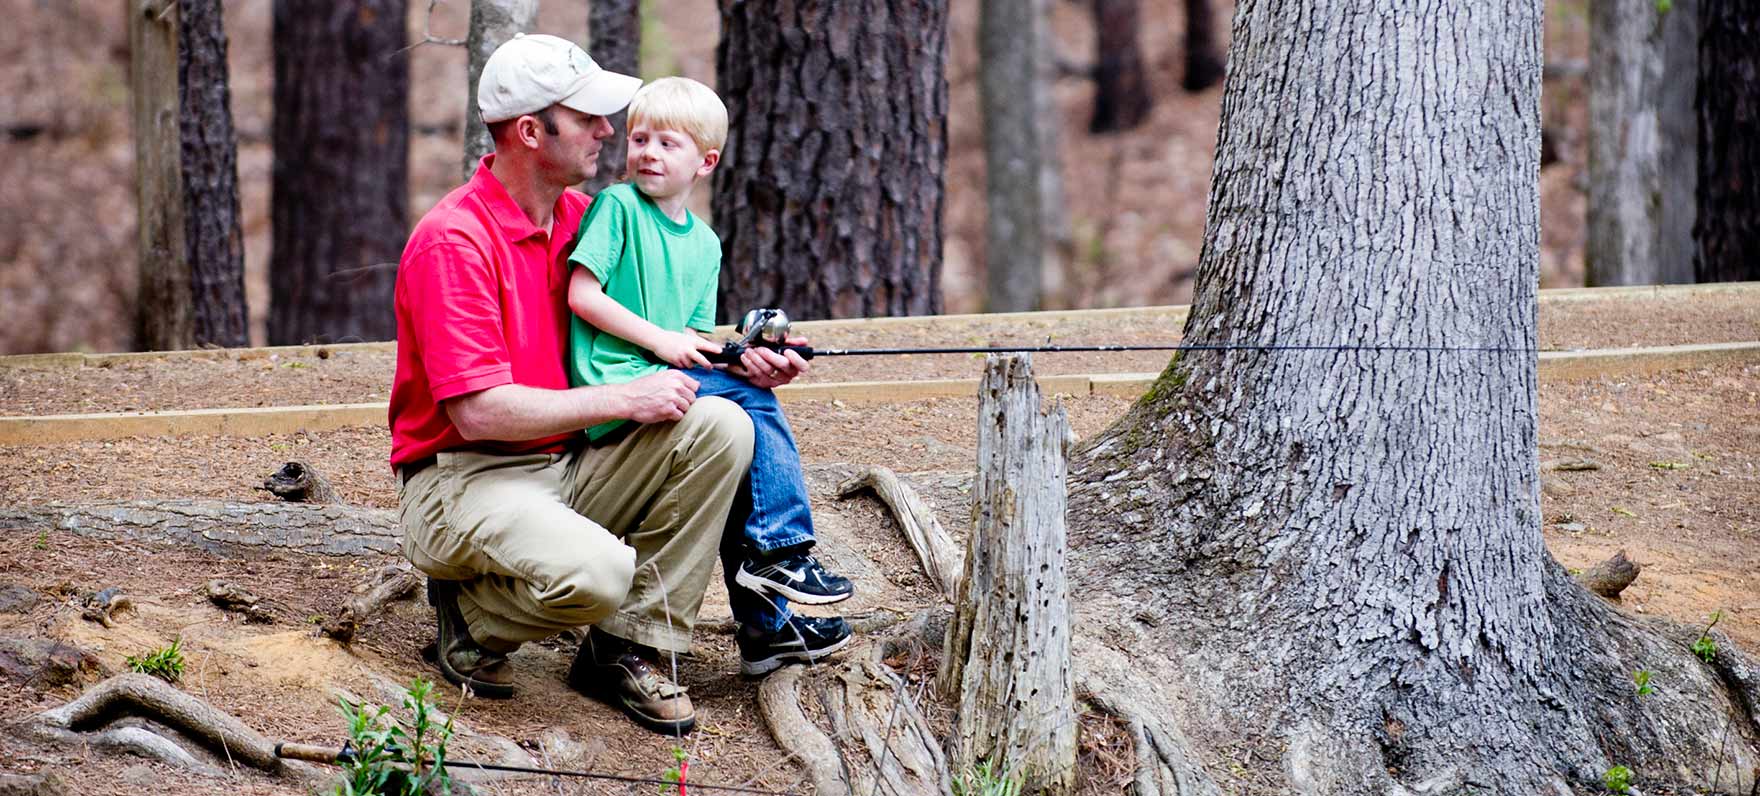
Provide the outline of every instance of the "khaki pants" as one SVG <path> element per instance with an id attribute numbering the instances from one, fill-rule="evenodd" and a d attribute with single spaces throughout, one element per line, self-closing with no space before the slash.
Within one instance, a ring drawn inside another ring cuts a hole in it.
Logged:
<path id="1" fill-rule="evenodd" d="M 404 553 L 416 567 L 434 579 L 463 581 L 458 604 L 474 641 L 501 653 L 567 628 L 594 625 L 615 636 L 668 651 L 685 652 L 712 570 L 728 510 L 750 462 L 753 434 L 750 420 L 737 405 L 717 397 L 698 398 L 680 422 L 639 426 L 618 443 L 571 453 L 510 456 L 446 451 L 399 488 Z"/>

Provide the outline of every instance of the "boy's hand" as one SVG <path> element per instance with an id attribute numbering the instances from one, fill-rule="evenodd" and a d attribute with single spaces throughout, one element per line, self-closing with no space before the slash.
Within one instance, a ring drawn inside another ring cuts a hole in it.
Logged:
<path id="1" fill-rule="evenodd" d="M 676 367 L 687 369 L 694 367 L 711 367 L 711 363 L 704 354 L 720 352 L 721 346 L 689 332 L 676 333 L 666 332 L 655 341 L 651 351 L 658 358 Z"/>
<path id="2" fill-rule="evenodd" d="M 625 402 L 627 418 L 643 424 L 681 420 L 694 400 L 700 383 L 679 371 L 667 370 L 610 387 L 621 391 Z"/>

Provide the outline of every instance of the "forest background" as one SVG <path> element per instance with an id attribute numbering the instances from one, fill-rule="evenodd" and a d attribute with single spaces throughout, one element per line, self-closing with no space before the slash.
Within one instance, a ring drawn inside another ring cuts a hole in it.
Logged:
<path id="1" fill-rule="evenodd" d="M 0 328 L 0 354 L 52 351 L 114 351 L 131 349 L 136 285 L 134 161 L 129 112 L 128 40 L 123 17 L 113 0 L 10 0 L 9 24 L 0 33 L 0 216 L 0 300 L 9 318 Z M 1085 3 L 1052 0 L 1053 57 L 1067 67 L 1054 86 L 1068 232 L 1063 263 L 1045 275 L 1045 309 L 1180 304 L 1188 301 L 1201 245 L 1222 85 L 1193 94 L 1182 89 L 1185 13 L 1183 0 L 1141 0 L 1139 39 L 1154 107 L 1134 130 L 1091 134 L 1095 81 L 1076 73 L 1096 58 L 1095 17 Z M 1550 75 L 1543 94 L 1545 122 L 1560 160 L 1542 170 L 1541 287 L 1583 285 L 1585 190 L 1587 7 L 1583 0 L 1549 0 L 1545 31 L 1548 62 L 1567 66 Z M 273 90 L 270 2 L 224 2 L 242 215 L 250 341 L 264 345 L 271 294 L 269 284 Z M 978 89 L 978 1 L 954 0 L 949 10 L 947 158 L 942 281 L 946 313 L 981 312 L 984 303 L 985 157 Z M 409 49 L 409 218 L 411 223 L 461 180 L 459 160 L 467 99 L 466 53 L 463 47 L 428 44 Z M 719 16 L 709 2 L 643 2 L 642 77 L 682 74 L 714 85 Z M 410 2 L 407 39 L 464 38 L 470 5 L 462 0 L 432 4 Z M 548 0 L 541 4 L 538 29 L 587 43 L 588 2 Z M 1219 1 L 1214 10 L 1219 52 L 1226 50 L 1232 3 Z M 698 196 L 697 213 L 710 216 L 707 191 Z"/>

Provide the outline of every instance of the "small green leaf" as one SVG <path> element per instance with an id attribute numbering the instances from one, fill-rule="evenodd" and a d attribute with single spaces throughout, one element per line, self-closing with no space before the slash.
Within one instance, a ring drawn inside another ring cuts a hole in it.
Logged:
<path id="1" fill-rule="evenodd" d="M 1656 8 L 1659 14 L 1665 14 L 1671 11 L 1673 7 L 1673 0 L 1656 0 Z"/>
<path id="2" fill-rule="evenodd" d="M 1691 467 L 1688 463 L 1673 461 L 1652 461 L 1648 465 L 1654 469 L 1663 470 L 1683 470 Z"/>
<path id="3" fill-rule="evenodd" d="M 1625 517 L 1636 518 L 1638 515 L 1628 509 L 1618 506 L 1613 506 L 1610 510 L 1614 513 Z"/>

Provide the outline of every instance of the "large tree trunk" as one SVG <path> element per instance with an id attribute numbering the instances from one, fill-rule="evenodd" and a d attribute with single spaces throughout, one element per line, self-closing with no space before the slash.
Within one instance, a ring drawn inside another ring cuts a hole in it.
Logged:
<path id="1" fill-rule="evenodd" d="M 1693 282 L 1693 240 L 1696 143 L 1693 83 L 1682 76 L 1697 73 L 1699 0 L 1677 0 L 1669 11 L 1653 0 L 1608 0 L 1589 4 L 1591 30 L 1589 68 L 1590 100 L 1586 263 L 1588 284 L 1595 286 Z"/>
<path id="2" fill-rule="evenodd" d="M 175 0 L 132 0 L 125 5 L 130 39 L 130 88 L 136 173 L 138 291 L 135 330 L 135 346 L 148 350 L 185 349 L 194 341 L 189 270 L 185 263 L 185 210 L 181 171 L 178 72 L 178 13 Z"/>
<path id="3" fill-rule="evenodd" d="M 592 0 L 589 13 L 590 56 L 603 68 L 628 75 L 640 75 L 641 16 L 639 0 Z M 625 171 L 627 155 L 627 115 L 624 110 L 610 117 L 616 132 L 603 142 L 596 174 L 585 184 L 585 190 L 592 194 L 619 181 Z"/>
<path id="4" fill-rule="evenodd" d="M 513 38 L 515 34 L 533 31 L 537 24 L 538 0 L 471 0 L 466 44 L 467 54 L 467 91 L 463 164 L 462 169 L 463 177 L 468 180 L 475 172 L 479 160 L 493 149 L 493 143 L 481 118 L 476 92 L 483 68 L 488 58 L 500 45 Z M 589 53 L 597 58 L 598 53 Z"/>
<path id="5" fill-rule="evenodd" d="M 1732 716 L 1723 785 L 1747 794 L 1757 756 L 1752 686 L 1740 686 L 1741 658 L 1725 647 L 1710 667 L 1685 650 L 1696 630 L 1669 629 L 1627 618 L 1578 587 L 1546 553 L 1539 530 L 1536 445 L 1536 311 L 1541 2 L 1509 3 L 1490 14 L 1460 6 L 1394 11 L 1367 0 L 1294 0 L 1240 4 L 1235 24 L 1205 240 L 1186 341 L 1207 344 L 1499 347 L 1502 351 L 1266 350 L 1183 352 L 1136 407 L 1072 461 L 1070 519 L 1079 679 L 1131 719 L 1144 761 L 1138 788 L 1203 792 L 1187 770 L 1194 758 L 1227 777 L 1229 760 L 1260 760 L 1261 793 L 1590 793 L 1611 766 L 1628 766 L 1645 792 L 1700 785 L 1719 761 L 1718 734 Z M 1671 684 L 1641 697 L 1631 683 L 1640 668 Z M 1194 755 L 1181 737 L 1207 739 Z"/>
<path id="6" fill-rule="evenodd" d="M 276 0 L 274 7 L 274 99 L 272 205 L 271 301 L 268 336 L 270 344 L 388 340 L 396 334 L 391 300 L 397 262 L 407 237 L 406 202 L 408 164 L 408 59 L 403 53 L 407 0 Z"/>
<path id="7" fill-rule="evenodd" d="M 231 114 L 227 59 L 228 46 L 220 0 L 182 0 L 177 13 L 181 17 L 178 54 L 185 240 L 193 307 L 193 341 L 196 345 L 247 346 L 249 333 L 244 283 L 243 248 L 236 159 L 237 141 Z"/>
<path id="8" fill-rule="evenodd" d="M 1141 20 L 1140 0 L 1092 0 L 1097 39 L 1095 77 L 1097 83 L 1093 116 L 1088 126 L 1095 134 L 1134 129 L 1145 120 L 1153 106 L 1153 96 L 1149 89 L 1149 79 L 1139 40 Z"/>
<path id="9" fill-rule="evenodd" d="M 781 306 L 796 318 L 921 315 L 940 313 L 947 94 L 945 75 L 947 10 L 943 0 L 864 0 L 800 4 L 763 0 L 721 0 L 722 37 L 716 53 L 720 90 L 730 110 L 730 139 L 714 181 L 713 215 L 724 246 L 719 299 L 721 319 L 732 320 L 754 306 Z"/>
<path id="10" fill-rule="evenodd" d="M 1033 0 L 982 0 L 978 38 L 980 70 L 979 92 L 982 109 L 986 174 L 987 236 L 985 249 L 986 311 L 994 312 L 1034 311 L 1042 307 L 1046 246 L 1042 221 L 1044 190 L 1041 174 L 1046 153 L 1042 140 L 1047 102 L 1041 95 L 1047 91 L 1040 62 L 1045 39 L 1041 31 L 1045 24 L 1040 3 Z"/>
<path id="11" fill-rule="evenodd" d="M 1760 136 L 1760 44 L 1760 7 L 1750 0 L 1697 0 L 1704 4 L 1703 31 L 1699 52 L 1697 112 L 1699 149 L 1695 274 L 1699 282 L 1760 280 Z"/>

